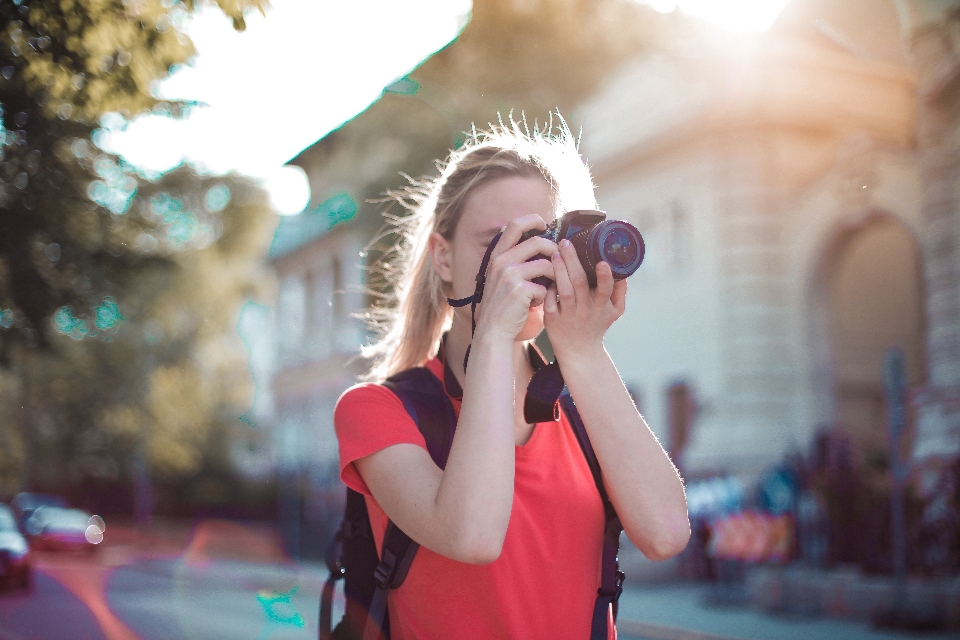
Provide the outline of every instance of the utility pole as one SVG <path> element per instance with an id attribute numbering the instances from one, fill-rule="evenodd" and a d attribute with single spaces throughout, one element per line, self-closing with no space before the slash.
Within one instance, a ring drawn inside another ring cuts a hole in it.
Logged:
<path id="1" fill-rule="evenodd" d="M 907 383 L 906 364 L 903 350 L 897 346 L 891 346 L 885 353 L 883 369 L 887 408 L 887 422 L 890 454 L 891 498 L 892 563 L 895 582 L 895 598 L 894 609 L 897 616 L 901 616 L 906 608 L 907 555 L 904 492 L 904 484 L 908 474 L 907 465 L 902 458 L 902 437 L 907 424 L 906 405 Z"/>

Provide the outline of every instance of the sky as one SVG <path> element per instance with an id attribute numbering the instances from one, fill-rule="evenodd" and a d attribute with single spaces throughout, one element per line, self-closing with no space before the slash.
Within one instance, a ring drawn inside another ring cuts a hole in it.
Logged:
<path id="1" fill-rule="evenodd" d="M 97 141 L 136 166 L 163 172 L 185 161 L 211 173 L 239 172 L 265 179 L 275 206 L 282 214 L 301 211 L 309 196 L 301 169 L 282 164 L 381 96 L 382 89 L 414 68 L 422 60 L 455 38 L 469 17 L 470 0 L 349 0 L 271 0 L 266 17 L 257 12 L 246 15 L 247 29 L 240 34 L 217 8 L 204 8 L 187 22 L 185 29 L 198 51 L 194 63 L 177 71 L 157 88 L 160 98 L 197 101 L 209 106 L 195 107 L 187 118 L 179 121 L 160 115 L 141 116 L 128 124 L 116 117 L 105 120 L 111 132 Z"/>
<path id="2" fill-rule="evenodd" d="M 187 117 L 178 121 L 162 115 L 144 115 L 128 123 L 115 116 L 103 120 L 107 135 L 98 138 L 98 143 L 135 165 L 153 171 L 166 171 L 185 161 L 206 172 L 217 174 L 235 171 L 262 179 L 279 214 L 298 214 L 309 202 L 309 190 L 303 170 L 283 164 L 377 99 L 385 88 L 456 37 L 469 18 L 471 0 L 271 0 L 266 16 L 255 12 L 247 15 L 247 30 L 238 34 L 227 18 L 215 8 L 204 8 L 186 21 L 185 28 L 198 53 L 192 64 L 179 69 L 158 86 L 158 97 L 199 102 Z M 702 17 L 732 31 L 756 31 L 766 29 L 788 0 L 637 0 L 665 13 L 676 9 Z"/>
<path id="3" fill-rule="evenodd" d="M 656 10 L 665 13 L 678 9 L 688 14 L 700 17 L 726 30 L 738 32 L 761 31 L 767 29 L 790 0 L 643 0 L 643 3 L 649 5 Z"/>

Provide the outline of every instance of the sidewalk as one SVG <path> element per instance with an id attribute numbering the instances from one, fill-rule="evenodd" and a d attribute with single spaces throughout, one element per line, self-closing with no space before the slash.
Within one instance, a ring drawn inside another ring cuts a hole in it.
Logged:
<path id="1" fill-rule="evenodd" d="M 915 634 L 874 629 L 864 622 L 817 617 L 783 616 L 769 615 L 748 607 L 706 605 L 705 601 L 710 585 L 692 583 L 688 584 L 625 586 L 619 603 L 618 631 L 620 640 L 886 640 L 910 639 L 939 640 L 957 639 L 957 633 L 933 633 Z"/>

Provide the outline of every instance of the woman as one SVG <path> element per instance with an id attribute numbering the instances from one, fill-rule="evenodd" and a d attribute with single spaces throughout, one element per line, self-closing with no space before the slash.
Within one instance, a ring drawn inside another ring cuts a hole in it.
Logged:
<path id="1" fill-rule="evenodd" d="M 592 181 L 564 124 L 558 133 L 524 133 L 513 121 L 474 138 L 450 156 L 437 180 L 414 190 L 409 242 L 394 315 L 382 340 L 370 350 L 376 361 L 368 383 L 351 388 L 339 400 L 335 414 L 344 483 L 364 494 L 379 549 L 388 518 L 422 546 L 402 587 L 389 594 L 390 629 L 393 640 L 464 638 L 588 638 L 599 578 L 604 518 L 600 496 L 565 415 L 556 423 L 527 424 L 523 417 L 523 398 L 532 373 L 527 344 L 545 328 L 603 470 L 607 492 L 631 541 L 649 558 L 662 561 L 685 547 L 690 533 L 683 484 L 675 468 L 636 409 L 603 345 L 604 332 L 624 313 L 627 282 L 614 281 L 608 264 L 597 265 L 597 287 L 591 290 L 574 248 L 565 240 L 558 245 L 538 236 L 519 242 L 524 231 L 539 230 L 567 210 L 596 208 Z M 396 372 L 423 365 L 444 381 L 459 418 L 445 470 L 437 467 L 426 450 L 423 437 L 395 394 L 377 383 Z M 493 238 L 504 232 L 491 255 L 483 298 L 476 310 L 476 331 L 472 332 L 471 307 L 451 308 L 445 299 L 471 296 L 484 253 Z M 556 283 L 547 288 L 531 281 L 543 275 Z"/>

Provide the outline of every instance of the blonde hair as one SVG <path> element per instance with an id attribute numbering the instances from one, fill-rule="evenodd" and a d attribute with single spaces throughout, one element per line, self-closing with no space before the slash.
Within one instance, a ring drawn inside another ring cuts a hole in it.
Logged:
<path id="1" fill-rule="evenodd" d="M 552 115 L 544 130 L 535 125 L 532 134 L 522 118 L 520 123 L 510 117 L 506 125 L 502 121 L 479 133 L 474 129 L 463 146 L 450 152 L 445 162 L 437 164 L 441 175 L 432 179 L 410 180 L 407 187 L 389 193 L 385 201 L 400 204 L 408 213 L 400 216 L 385 212 L 389 224 L 378 240 L 394 233 L 397 240 L 372 267 L 392 288 L 392 294 L 382 295 L 383 303 L 368 314 L 368 321 L 379 334 L 379 340 L 363 349 L 363 355 L 372 359 L 372 369 L 363 379 L 379 382 L 400 371 L 422 365 L 437 352 L 440 339 L 452 322 L 453 310 L 447 303 L 444 283 L 434 269 L 428 240 L 435 231 L 450 241 L 455 235 L 465 202 L 472 190 L 493 180 L 518 176 L 544 179 L 551 189 L 555 217 L 568 210 L 596 208 L 593 181 L 566 123 L 557 113 L 559 124 L 555 126 Z"/>

